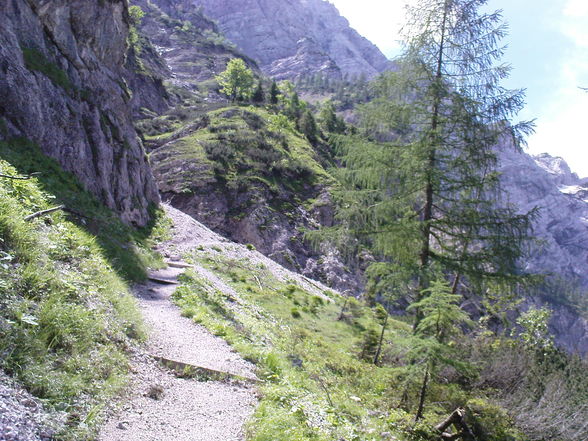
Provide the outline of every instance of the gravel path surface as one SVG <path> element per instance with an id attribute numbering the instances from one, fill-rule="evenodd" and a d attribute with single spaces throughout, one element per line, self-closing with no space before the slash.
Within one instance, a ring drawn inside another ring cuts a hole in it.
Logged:
<path id="1" fill-rule="evenodd" d="M 239 375 L 244 377 L 255 378 L 254 366 L 244 360 L 223 340 L 211 334 L 207 329 L 180 315 L 179 309 L 169 300 L 175 289 L 174 285 L 161 285 L 150 283 L 138 287 L 136 291 L 146 324 L 151 328 L 151 337 L 148 343 L 148 350 L 152 354 L 176 361 Z M 153 273 L 157 278 L 168 279 L 173 279 L 183 271 L 183 269 L 170 268 Z"/>
<path id="2" fill-rule="evenodd" d="M 57 428 L 64 423 L 62 416 L 56 413 L 48 413 L 43 407 L 41 402 L 17 384 L 9 377 L 0 370 L 0 441 L 47 441 L 51 439 L 52 435 Z"/>
<path id="3" fill-rule="evenodd" d="M 203 382 L 178 377 L 155 362 L 151 356 L 159 356 L 176 361 L 255 379 L 254 366 L 240 357 L 225 341 L 213 335 L 203 327 L 180 315 L 180 310 L 169 300 L 177 286 L 150 281 L 135 287 L 135 294 L 138 298 L 145 321 L 150 329 L 150 337 L 144 349 L 136 354 L 132 362 L 133 373 L 132 382 L 121 408 L 112 411 L 99 436 L 99 441 L 243 441 L 245 437 L 243 427 L 252 414 L 257 402 L 255 388 L 249 384 L 211 381 Z M 203 243 L 199 230 L 193 230 L 190 225 L 183 225 L 186 220 L 183 216 L 174 216 L 174 236 L 170 243 L 163 245 L 161 251 L 168 255 L 181 249 L 186 251 Z M 172 267 L 150 274 L 154 278 L 172 281 L 184 270 Z"/>

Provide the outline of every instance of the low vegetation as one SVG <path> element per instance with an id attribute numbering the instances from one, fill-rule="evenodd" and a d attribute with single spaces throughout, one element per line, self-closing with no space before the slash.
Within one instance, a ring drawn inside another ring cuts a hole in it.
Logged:
<path id="1" fill-rule="evenodd" d="M 66 92 L 70 93 L 74 91 L 74 87 L 66 72 L 53 62 L 49 61 L 43 53 L 37 49 L 33 48 L 22 48 L 23 56 L 26 68 L 32 71 L 40 72 L 51 80 L 53 84 L 64 89 Z"/>
<path id="2" fill-rule="evenodd" d="M 61 415 L 55 440 L 78 440 L 91 439 L 100 409 L 124 384 L 128 370 L 127 351 L 130 344 L 143 338 L 144 332 L 139 312 L 128 288 L 128 281 L 144 279 L 146 266 L 161 264 L 150 250 L 152 243 L 165 232 L 164 223 L 158 220 L 142 231 L 135 231 L 123 224 L 77 183 L 73 176 L 62 171 L 55 162 L 43 156 L 33 143 L 23 138 L 0 142 L 0 216 L 0 368 L 16 378 L 32 393 Z M 64 204 L 68 211 L 57 211 L 28 220 L 28 215 Z M 162 219 L 161 215 L 153 210 L 154 219 Z"/>
<path id="3" fill-rule="evenodd" d="M 244 191 L 260 185 L 285 199 L 304 198 L 314 187 L 329 185 L 333 181 L 324 168 L 329 164 L 295 128 L 286 117 L 255 106 L 227 107 L 209 112 L 182 128 L 177 129 L 175 133 L 187 134 L 178 137 L 174 134 L 164 135 L 171 141 L 152 153 L 152 160 L 163 181 L 177 192 L 197 192 L 199 188 L 212 182 L 217 184 L 226 191 L 232 190 Z M 282 194 L 284 190 L 288 192 L 286 196 Z"/>
<path id="4" fill-rule="evenodd" d="M 546 396 L 561 376 L 553 371 L 554 376 L 539 388 L 533 369 L 541 369 L 533 348 L 477 327 L 471 338 L 443 341 L 453 354 L 460 354 L 451 364 L 437 364 L 437 373 L 430 381 L 423 417 L 418 423 L 414 421 L 419 402 L 423 366 L 416 361 L 415 348 L 423 348 L 421 337 L 413 335 L 412 326 L 402 317 L 388 317 L 381 354 L 376 365 L 374 359 L 385 317 L 380 308 L 373 309 L 359 300 L 345 298 L 328 291 L 319 296 L 307 291 L 293 281 L 279 281 L 265 266 L 243 259 L 235 260 L 225 257 L 222 249 L 202 248 L 187 257 L 213 271 L 235 290 L 238 296 L 219 291 L 210 281 L 202 279 L 196 272 L 189 271 L 182 277 L 182 285 L 175 294 L 175 300 L 186 315 L 228 341 L 244 356 L 258 365 L 258 374 L 263 381 L 261 402 L 248 428 L 248 439 L 257 441 L 302 440 L 378 440 L 382 439 L 431 440 L 440 438 L 434 427 L 456 408 L 465 407 L 467 423 L 477 439 L 510 441 L 542 438 L 528 438 L 515 428 L 515 421 L 526 430 L 531 420 L 516 411 L 526 405 L 529 413 L 531 404 Z M 574 379 L 585 384 L 578 371 L 581 361 L 570 363 L 568 373 L 575 369 Z M 508 366 L 526 364 L 531 370 L 509 370 Z M 545 425 L 547 415 L 554 416 L 553 409 L 542 416 Z M 554 360 L 562 355 L 554 351 L 549 357 Z M 576 436 L 563 438 L 580 440 L 576 423 Z"/>

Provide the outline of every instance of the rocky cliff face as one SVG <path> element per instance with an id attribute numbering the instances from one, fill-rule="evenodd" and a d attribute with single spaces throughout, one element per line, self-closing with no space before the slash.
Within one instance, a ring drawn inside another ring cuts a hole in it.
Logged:
<path id="1" fill-rule="evenodd" d="M 507 190 L 509 199 L 523 211 L 527 211 L 535 207 L 539 208 L 538 218 L 535 223 L 535 235 L 544 242 L 534 246 L 532 254 L 526 262 L 526 270 L 533 272 L 547 272 L 576 282 L 583 287 L 588 288 L 588 273 L 586 265 L 588 261 L 588 183 L 572 173 L 563 159 L 552 157 L 546 154 L 535 157 L 510 151 L 502 156 L 503 185 Z"/>
<path id="2" fill-rule="evenodd" d="M 588 353 L 588 321 L 581 317 L 567 304 L 574 293 L 578 302 L 583 302 L 588 291 L 588 181 L 573 174 L 563 159 L 543 154 L 536 157 L 506 149 L 501 155 L 502 184 L 506 190 L 508 199 L 525 212 L 537 207 L 539 211 L 534 226 L 535 234 L 540 242 L 534 245 L 524 267 L 529 272 L 547 274 L 551 282 L 541 294 L 542 300 L 535 300 L 539 305 L 548 301 L 550 307 L 554 310 L 551 325 L 557 340 L 561 345 L 573 351 Z"/>
<path id="3" fill-rule="evenodd" d="M 220 32 L 216 24 L 208 18 L 188 0 L 135 0 L 131 3 L 142 8 L 145 13 L 140 29 L 143 36 L 140 58 L 144 69 L 150 74 L 168 81 L 168 86 L 175 86 L 200 95 L 208 87 L 204 83 L 225 70 L 228 61 L 232 58 L 239 57 L 244 59 L 253 70 L 259 71 L 255 62 L 238 51 Z M 157 52 L 152 54 L 151 48 Z M 159 109 L 152 109 L 159 113 Z M 140 86 L 138 92 L 142 91 Z"/>
<path id="4" fill-rule="evenodd" d="M 148 205 L 160 201 L 144 151 L 132 125 L 130 106 L 131 95 L 123 78 L 129 23 L 126 0 L 12 0 L 1 2 L 0 11 L 0 141 L 18 137 L 27 138 L 38 144 L 43 152 L 58 161 L 65 169 L 74 173 L 85 187 L 96 195 L 109 207 L 118 212 L 126 222 L 142 225 L 148 220 Z"/>
<path id="5" fill-rule="evenodd" d="M 277 79 L 294 78 L 307 75 L 320 74 L 338 79 L 343 75 L 358 75 L 363 74 L 372 77 L 389 68 L 389 62 L 378 48 L 351 28 L 348 22 L 331 3 L 323 0 L 191 0 L 194 5 L 202 6 L 204 13 L 218 21 L 221 31 L 247 55 L 257 60 L 265 73 Z"/>

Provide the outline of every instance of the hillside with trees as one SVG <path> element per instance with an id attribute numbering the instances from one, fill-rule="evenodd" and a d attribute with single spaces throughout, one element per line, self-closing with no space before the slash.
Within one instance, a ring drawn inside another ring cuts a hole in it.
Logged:
<path id="1" fill-rule="evenodd" d="M 507 34 L 504 19 L 486 0 L 417 0 L 408 11 L 403 55 L 391 62 L 355 32 L 328 2 L 312 1 L 217 2 L 177 0 L 79 1 L 79 8 L 57 2 L 14 0 L 0 15 L 0 91 L 7 104 L 0 104 L 0 439 L 15 441 L 190 441 L 385 441 L 585 441 L 588 435 L 588 329 L 582 247 L 588 210 L 583 182 L 554 157 L 531 158 L 522 151 L 534 124 L 514 121 L 524 104 L 524 92 L 502 87 L 510 68 L 501 62 Z M 303 30 L 283 24 L 308 19 L 307 38 L 293 40 Z M 278 51 L 266 46 L 269 25 Z M 260 26 L 235 26 L 257 16 Z"/>

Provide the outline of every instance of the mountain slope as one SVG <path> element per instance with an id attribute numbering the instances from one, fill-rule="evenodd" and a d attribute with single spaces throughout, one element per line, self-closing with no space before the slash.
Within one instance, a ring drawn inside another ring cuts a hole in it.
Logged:
<path id="1" fill-rule="evenodd" d="M 508 201 L 515 204 L 523 213 L 538 207 L 538 215 L 533 225 L 538 242 L 533 247 L 527 258 L 522 263 L 527 272 L 547 275 L 547 284 L 538 292 L 539 305 L 544 304 L 553 309 L 551 327 L 559 344 L 572 352 L 588 353 L 588 320 L 581 316 L 588 311 L 588 273 L 585 266 L 588 261 L 588 186 L 585 179 L 579 179 L 576 175 L 571 173 L 569 167 L 562 158 L 552 157 L 546 154 L 533 157 L 524 153 L 518 153 L 512 149 L 503 149 L 501 156 L 501 179 Z"/>
<path id="2" fill-rule="evenodd" d="M 119 213 L 125 221 L 143 225 L 148 221 L 148 206 L 159 202 L 159 196 L 141 145 L 132 124 L 128 89 L 123 78 L 129 28 L 129 21 L 126 0 L 114 0 L 96 3 L 92 0 L 60 1 L 17 0 L 3 3 L 0 13 L 0 140 L 25 138 L 39 145 L 43 153 L 57 160 L 63 168 L 74 173 L 85 187 L 100 198 L 107 206 Z"/>
<path id="3" fill-rule="evenodd" d="M 362 278 L 357 267 L 348 268 L 334 250 L 315 251 L 305 239 L 304 231 L 333 223 L 332 203 L 329 196 L 329 187 L 334 181 L 327 171 L 328 162 L 314 146 L 290 124 L 285 127 L 278 127 L 281 116 L 268 108 L 228 106 L 207 112 L 194 121 L 186 123 L 172 133 L 156 137 L 151 142 L 160 144 L 150 156 L 163 199 L 231 240 L 251 245 L 280 264 L 338 288 L 359 292 Z"/>
<path id="4" fill-rule="evenodd" d="M 363 74 L 370 78 L 389 68 L 389 62 L 376 46 L 353 30 L 332 4 L 323 0 L 192 0 L 193 4 L 202 6 L 204 13 L 218 21 L 221 31 L 246 54 L 259 62 L 262 69 L 267 75 L 279 79 L 318 74 L 339 79 L 344 75 L 350 76 Z"/>

